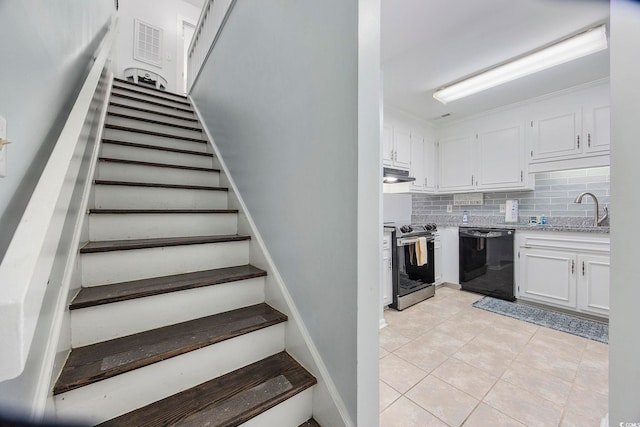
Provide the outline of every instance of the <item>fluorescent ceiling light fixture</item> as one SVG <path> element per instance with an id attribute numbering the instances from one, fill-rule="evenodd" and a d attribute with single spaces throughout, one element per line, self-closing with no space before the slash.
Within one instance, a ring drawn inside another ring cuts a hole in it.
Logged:
<path id="1" fill-rule="evenodd" d="M 438 90 L 432 96 L 444 104 L 528 75 L 538 72 L 608 48 L 605 24 L 601 25 L 521 57 L 512 60 L 479 73 Z"/>

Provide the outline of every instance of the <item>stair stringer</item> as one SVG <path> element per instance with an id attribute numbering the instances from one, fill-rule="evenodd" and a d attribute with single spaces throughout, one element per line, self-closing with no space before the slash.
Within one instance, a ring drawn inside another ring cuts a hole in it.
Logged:
<path id="1" fill-rule="evenodd" d="M 285 350 L 290 354 L 304 367 L 316 377 L 317 383 L 313 389 L 313 416 L 321 425 L 333 426 L 356 427 L 353 422 L 329 372 L 303 321 L 299 311 L 278 270 L 233 179 L 230 174 L 212 135 L 193 98 L 189 95 L 192 107 L 215 157 L 216 167 L 220 169 L 220 186 L 228 187 L 228 209 L 238 209 L 238 234 L 251 235 L 249 261 L 253 265 L 266 271 L 265 284 L 265 302 L 288 316 L 288 320 L 285 325 Z"/>

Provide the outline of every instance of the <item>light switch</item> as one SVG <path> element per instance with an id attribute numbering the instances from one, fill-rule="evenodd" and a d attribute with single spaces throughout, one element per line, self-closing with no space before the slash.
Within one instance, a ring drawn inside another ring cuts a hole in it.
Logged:
<path id="1" fill-rule="evenodd" d="M 0 148 L 0 177 L 6 177 L 6 162 L 7 146 L 5 145 Z M 0 139 L 7 139 L 7 134 L 6 129 L 7 129 L 5 117 L 0 116 Z"/>
<path id="2" fill-rule="evenodd" d="M 453 206 L 451 205 L 447 205 L 447 213 L 452 213 L 453 210 Z"/>

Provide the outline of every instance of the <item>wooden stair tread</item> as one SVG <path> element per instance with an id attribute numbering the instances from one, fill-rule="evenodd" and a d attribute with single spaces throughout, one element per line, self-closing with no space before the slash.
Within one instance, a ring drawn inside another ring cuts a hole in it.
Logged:
<path id="1" fill-rule="evenodd" d="M 153 136 L 164 137 L 181 140 L 202 143 L 207 143 L 207 141 L 201 138 L 194 138 L 190 137 L 180 136 L 169 134 L 165 132 L 159 132 L 141 129 L 124 126 L 109 124 L 105 124 L 104 128 L 107 129 L 121 130 L 123 131 L 135 133 L 140 133 Z"/>
<path id="2" fill-rule="evenodd" d="M 133 142 L 125 141 L 110 139 L 103 139 L 102 142 L 105 143 L 126 146 L 138 148 L 149 149 L 179 153 L 184 154 L 198 155 L 200 156 L 213 157 L 212 153 L 203 152 L 190 150 L 167 147 L 158 146 L 154 145 L 137 143 Z"/>
<path id="3" fill-rule="evenodd" d="M 179 425 L 219 427 L 237 426 L 316 384 L 316 379 L 290 356 L 286 352 L 282 352 L 227 374 L 108 421 L 99 426 L 158 426 Z"/>
<path id="4" fill-rule="evenodd" d="M 98 161 L 113 163 L 118 163 L 135 165 L 159 167 L 168 168 L 189 170 L 198 171 L 219 173 L 220 169 L 201 167 L 171 164 L 163 163 L 151 162 L 132 160 L 118 159 L 106 157 L 99 157 Z"/>
<path id="5" fill-rule="evenodd" d="M 127 99 L 139 102 L 158 106 L 166 108 L 190 113 L 194 113 L 191 108 L 184 108 L 166 104 L 166 103 L 150 101 L 150 100 L 143 99 L 133 96 L 117 93 L 112 92 L 110 95 L 111 99 L 114 97 Z"/>
<path id="6" fill-rule="evenodd" d="M 316 419 L 311 418 L 299 426 L 297 427 L 322 427 L 314 420 Z"/>
<path id="7" fill-rule="evenodd" d="M 266 272 L 251 265 L 243 265 L 216 269 L 132 281 L 100 286 L 82 288 L 70 305 L 71 310 L 84 308 L 116 302 L 173 292 L 260 277 L 266 276 Z"/>
<path id="8" fill-rule="evenodd" d="M 89 214 L 236 214 L 240 211 L 237 209 L 90 209 Z"/>
<path id="9" fill-rule="evenodd" d="M 94 253 L 115 251 L 153 248 L 171 246 L 177 246 L 198 244 L 217 243 L 251 240 L 249 235 L 239 235 L 221 235 L 205 236 L 183 237 L 160 238 L 138 239 L 119 240 L 107 241 L 92 241 L 87 243 L 80 249 L 80 253 Z"/>
<path id="10" fill-rule="evenodd" d="M 126 186 L 145 187 L 160 188 L 183 189 L 199 190 L 218 191 L 228 191 L 228 188 L 224 187 L 191 185 L 179 184 L 152 183 L 138 182 L 123 181 L 101 180 L 95 180 L 95 185 L 107 185 Z"/>
<path id="11" fill-rule="evenodd" d="M 287 321 L 287 316 L 263 303 L 131 335 L 82 347 L 72 350 L 54 388 L 54 394 L 59 394 L 142 367 L 232 338 Z"/>
<path id="12" fill-rule="evenodd" d="M 199 119 L 185 117 L 164 112 L 162 112 L 146 109 L 141 107 L 122 104 L 116 102 L 110 101 L 108 106 L 111 106 L 129 109 L 157 115 L 159 115 L 181 120 L 197 122 Z"/>
<path id="13" fill-rule="evenodd" d="M 155 93 L 150 93 L 139 89 L 152 89 L 151 87 L 136 85 L 138 84 L 122 85 L 117 82 L 113 85 L 113 89 L 119 89 L 132 92 L 136 94 L 143 95 L 167 101 L 169 101 L 190 106 L 188 99 L 179 95 L 168 92 L 162 91 L 157 94 Z"/>
<path id="14" fill-rule="evenodd" d="M 128 80 L 116 77 L 114 77 L 114 82 L 123 83 L 129 85 L 133 87 L 143 87 L 143 88 L 155 91 L 161 94 L 169 95 L 181 98 L 185 100 L 188 100 L 187 96 L 181 94 L 170 92 L 160 89 L 156 88 L 146 85 L 142 86 Z"/>
<path id="15" fill-rule="evenodd" d="M 190 126 L 171 123 L 166 122 L 147 118 L 138 117 L 120 113 L 108 112 L 108 116 L 130 119 L 144 122 L 166 126 L 195 131 L 202 132 L 202 129 L 194 126 Z"/>

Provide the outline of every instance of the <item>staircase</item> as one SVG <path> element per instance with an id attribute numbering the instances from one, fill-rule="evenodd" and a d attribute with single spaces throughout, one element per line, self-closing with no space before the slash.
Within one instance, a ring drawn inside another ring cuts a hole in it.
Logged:
<path id="1" fill-rule="evenodd" d="M 216 160 L 187 98 L 116 79 L 113 84 L 93 188 L 93 199 L 88 218 L 88 243 L 80 249 L 82 288 L 70 304 L 72 350 L 54 388 L 54 402 L 59 420 L 77 419 L 107 426 L 239 426 L 317 426 L 312 416 L 312 389 L 317 380 L 285 351 L 285 323 L 288 317 L 265 303 L 264 283 L 266 272 L 250 264 L 249 253 L 250 236 L 237 235 L 237 210 L 227 209 L 227 188 L 219 187 L 220 170 L 214 168 Z"/>

